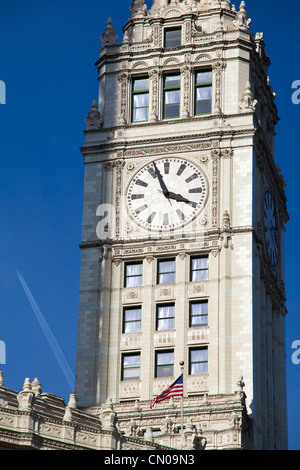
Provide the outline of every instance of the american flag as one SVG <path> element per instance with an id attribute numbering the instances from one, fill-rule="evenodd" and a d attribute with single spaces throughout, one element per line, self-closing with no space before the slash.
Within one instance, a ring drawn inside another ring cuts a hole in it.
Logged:
<path id="1" fill-rule="evenodd" d="M 170 387 L 165 390 L 153 400 L 150 406 L 150 410 L 151 409 L 155 406 L 155 404 L 165 400 L 171 397 L 176 397 L 183 396 L 183 373 Z"/>

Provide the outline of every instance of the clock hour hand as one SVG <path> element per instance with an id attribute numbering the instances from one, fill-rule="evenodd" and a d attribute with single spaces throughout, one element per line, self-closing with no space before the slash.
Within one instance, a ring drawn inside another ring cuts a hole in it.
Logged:
<path id="1" fill-rule="evenodd" d="M 187 199 L 181 195 L 180 194 L 176 194 L 172 192 L 169 192 L 169 196 L 168 197 L 172 199 L 174 199 L 179 202 L 183 202 L 191 204 L 192 202 Z"/>
<path id="2" fill-rule="evenodd" d="M 158 178 L 159 182 L 160 185 L 163 193 L 166 198 L 169 198 L 169 192 L 163 179 L 161 174 L 156 165 L 154 161 L 153 163 L 153 167 L 154 165 L 155 172 Z"/>

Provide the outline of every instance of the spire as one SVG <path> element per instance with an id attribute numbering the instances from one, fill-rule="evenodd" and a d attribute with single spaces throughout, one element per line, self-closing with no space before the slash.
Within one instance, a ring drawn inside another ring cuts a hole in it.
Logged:
<path id="1" fill-rule="evenodd" d="M 236 15 L 236 19 L 233 23 L 236 27 L 236 28 L 241 30 L 243 31 L 247 31 L 249 30 L 249 26 L 251 22 L 251 20 L 246 10 L 246 6 L 244 1 L 242 1 L 240 5 L 240 9 L 238 13 Z"/>
<path id="2" fill-rule="evenodd" d="M 103 125 L 103 120 L 99 111 L 97 102 L 95 99 L 92 104 L 92 109 L 89 111 L 88 116 L 85 122 L 87 126 L 87 130 L 98 129 Z"/>
<path id="3" fill-rule="evenodd" d="M 118 37 L 116 33 L 116 31 L 113 27 L 113 23 L 111 18 L 109 17 L 107 22 L 107 26 L 104 30 L 102 35 L 100 39 L 101 39 L 102 43 L 102 47 L 107 46 L 115 45 L 118 39 Z"/>

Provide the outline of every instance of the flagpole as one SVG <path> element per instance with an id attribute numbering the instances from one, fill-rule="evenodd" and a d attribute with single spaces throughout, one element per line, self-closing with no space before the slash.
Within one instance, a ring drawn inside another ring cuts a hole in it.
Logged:
<path id="1" fill-rule="evenodd" d="M 184 420 L 183 416 L 184 406 L 183 408 L 184 401 L 184 397 L 182 393 L 181 400 L 181 436 L 183 437 Z M 180 361 L 181 370 L 184 380 L 184 361 Z"/>

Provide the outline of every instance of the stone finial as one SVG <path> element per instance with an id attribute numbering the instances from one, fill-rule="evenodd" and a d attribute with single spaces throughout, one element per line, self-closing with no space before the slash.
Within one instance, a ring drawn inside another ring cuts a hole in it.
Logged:
<path id="1" fill-rule="evenodd" d="M 111 18 L 109 16 L 107 23 L 107 27 L 105 28 L 101 37 L 102 47 L 115 45 L 118 39 L 118 37 L 116 33 L 116 31 L 113 27 L 113 23 Z"/>
<path id="2" fill-rule="evenodd" d="M 67 407 L 66 406 L 65 412 L 63 417 L 63 421 L 71 423 L 73 419 L 72 412 L 71 408 Z"/>
<path id="3" fill-rule="evenodd" d="M 147 8 L 147 5 L 145 5 L 145 0 L 133 0 L 132 3 L 132 4 L 129 9 L 131 13 L 132 18 L 134 18 L 143 17 Z"/>
<path id="4" fill-rule="evenodd" d="M 129 423 L 128 430 L 128 432 L 129 436 L 134 437 L 136 437 L 138 432 L 138 426 L 135 420 L 133 419 L 131 419 Z"/>
<path id="5" fill-rule="evenodd" d="M 78 408 L 77 403 L 78 403 L 78 399 L 77 396 L 76 391 L 73 391 L 72 395 L 71 393 L 69 399 L 68 407 L 72 409 L 76 409 Z"/>
<path id="6" fill-rule="evenodd" d="M 4 387 L 3 373 L 4 372 L 0 371 L 0 387 Z"/>
<path id="7" fill-rule="evenodd" d="M 37 396 L 41 394 L 42 392 L 42 388 L 41 383 L 40 383 L 38 378 L 35 378 L 31 385 L 32 389 L 33 393 L 34 391 L 35 396 Z"/>
<path id="8" fill-rule="evenodd" d="M 240 5 L 240 10 L 236 14 L 236 20 L 232 22 L 236 28 L 246 32 L 249 30 L 249 26 L 251 22 L 251 19 L 250 19 L 246 10 L 246 6 L 244 1 L 242 1 Z"/>
<path id="9" fill-rule="evenodd" d="M 27 411 L 29 411 L 32 409 L 32 405 L 35 394 L 32 390 L 32 387 L 29 378 L 26 378 L 23 386 L 23 390 L 19 393 L 17 397 L 19 405 L 19 409 Z"/>
<path id="10" fill-rule="evenodd" d="M 141 411 L 140 403 L 139 400 L 136 400 L 134 406 L 134 411 Z"/>
<path id="11" fill-rule="evenodd" d="M 230 10 L 230 0 L 221 0 L 221 7 L 224 9 Z"/>
<path id="12" fill-rule="evenodd" d="M 240 391 L 243 391 L 243 389 L 245 385 L 244 381 L 243 380 L 243 376 L 241 376 L 238 381 L 237 383 L 237 387 L 238 387 Z"/>
<path id="13" fill-rule="evenodd" d="M 154 440 L 153 435 L 153 429 L 152 427 L 148 427 L 146 430 L 144 437 L 145 440 L 151 442 Z"/>
<path id="14" fill-rule="evenodd" d="M 103 123 L 103 118 L 102 120 L 101 114 L 98 108 L 98 105 L 96 100 L 94 100 L 92 104 L 92 109 L 89 111 L 87 119 L 85 121 L 88 130 L 98 129 L 102 127 Z"/>
<path id="15" fill-rule="evenodd" d="M 254 99 L 254 96 L 251 90 L 251 86 L 250 82 L 247 82 L 246 85 L 244 93 L 240 102 L 240 109 L 242 113 L 245 112 L 254 112 L 257 102 L 258 101 Z"/>
<path id="16" fill-rule="evenodd" d="M 230 228 L 230 218 L 229 214 L 227 210 L 225 210 L 223 214 L 223 226 L 226 228 Z"/>
<path id="17" fill-rule="evenodd" d="M 71 394 L 70 394 L 68 406 L 66 407 L 64 415 L 63 420 L 64 421 L 71 423 L 73 421 L 73 417 L 72 410 L 77 409 L 77 400 L 78 402 L 77 396 L 75 391 Z"/>
<path id="18" fill-rule="evenodd" d="M 245 384 L 243 380 L 243 376 L 241 376 L 237 383 L 238 390 L 235 393 L 235 402 L 245 404 L 246 395 L 244 391 Z"/>
<path id="19" fill-rule="evenodd" d="M 109 397 L 106 402 L 103 406 L 100 419 L 102 424 L 102 428 L 106 430 L 115 431 L 116 429 L 116 424 L 115 426 L 116 418 L 116 414 L 113 407 L 112 401 Z"/>

